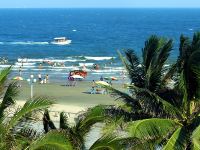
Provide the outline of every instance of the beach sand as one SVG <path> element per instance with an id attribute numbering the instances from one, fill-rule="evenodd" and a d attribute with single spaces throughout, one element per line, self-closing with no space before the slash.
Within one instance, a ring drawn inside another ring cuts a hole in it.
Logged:
<path id="1" fill-rule="evenodd" d="M 82 113 L 91 107 L 102 104 L 103 105 L 114 105 L 118 103 L 115 99 L 108 94 L 89 94 L 87 91 L 91 90 L 92 84 L 93 83 L 84 81 L 79 81 L 75 87 L 71 86 L 65 86 L 65 83 L 52 83 L 44 84 L 34 83 L 33 88 L 34 97 L 35 96 L 47 96 L 51 98 L 49 99 L 55 100 L 55 104 L 53 105 L 49 108 L 50 112 L 51 117 L 52 115 L 52 120 L 59 122 L 59 112 L 65 112 L 68 116 L 69 121 L 74 124 L 74 120 L 78 115 L 78 114 Z M 26 101 L 26 100 L 30 99 L 30 85 L 25 81 L 21 81 L 20 93 L 16 101 L 17 105 L 18 105 L 22 106 Z M 114 84 L 115 87 L 119 87 L 119 84 Z"/>
<path id="2" fill-rule="evenodd" d="M 62 84 L 56 83 L 52 83 L 44 84 L 34 83 L 33 88 L 34 97 L 35 96 L 47 96 L 53 99 L 54 99 L 56 104 L 49 108 L 53 111 L 62 111 L 76 113 L 86 110 L 87 108 L 95 106 L 100 104 L 105 105 L 113 105 L 117 103 L 113 97 L 112 97 L 108 94 L 91 94 L 87 93 L 91 88 L 93 83 L 84 81 L 79 81 L 75 87 L 71 86 L 65 86 L 65 83 L 60 83 Z M 26 100 L 30 98 L 30 86 L 27 82 L 23 81 L 22 83 L 22 87 L 20 87 L 20 94 L 17 99 L 17 103 L 21 105 L 25 103 Z"/>

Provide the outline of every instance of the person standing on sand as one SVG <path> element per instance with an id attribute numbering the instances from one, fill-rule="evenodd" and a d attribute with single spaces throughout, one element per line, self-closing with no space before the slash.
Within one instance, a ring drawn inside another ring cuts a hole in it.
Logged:
<path id="1" fill-rule="evenodd" d="M 46 79 L 46 83 L 49 83 L 49 78 L 48 74 L 46 74 L 45 79 Z"/>
<path id="2" fill-rule="evenodd" d="M 103 76 L 101 76 L 100 79 L 100 81 L 103 81 Z"/>
<path id="3" fill-rule="evenodd" d="M 40 73 L 38 75 L 38 80 L 40 84 L 42 80 L 42 77 Z"/>
<path id="4" fill-rule="evenodd" d="M 21 78 L 22 74 L 22 66 L 20 66 L 19 69 L 19 75 Z"/>
<path id="5" fill-rule="evenodd" d="M 96 87 L 94 86 L 96 85 L 94 79 L 92 82 L 92 87 Z"/>

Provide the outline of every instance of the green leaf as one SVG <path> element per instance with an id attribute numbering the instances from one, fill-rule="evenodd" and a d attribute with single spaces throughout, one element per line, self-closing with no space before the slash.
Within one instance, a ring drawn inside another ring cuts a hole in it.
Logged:
<path id="1" fill-rule="evenodd" d="M 163 150 L 182 150 L 186 149 L 187 144 L 188 140 L 188 134 L 185 128 L 183 127 L 179 127 L 172 135 L 165 146 L 164 146 Z"/>
<path id="2" fill-rule="evenodd" d="M 200 124 L 193 132 L 191 137 L 192 141 L 193 147 L 194 150 L 199 150 L 200 148 Z"/>
<path id="3" fill-rule="evenodd" d="M 118 50 L 118 54 L 121 60 L 124 65 L 130 80 L 131 80 L 131 83 L 133 83 L 138 86 L 141 87 L 145 86 L 144 85 L 144 71 L 142 67 L 140 65 L 139 59 L 135 53 L 134 50 L 128 49 L 124 51 L 126 57 L 125 59 L 119 51 Z"/>
<path id="4" fill-rule="evenodd" d="M 28 147 L 29 150 L 41 150 L 46 149 L 53 150 L 51 149 L 60 150 L 73 150 L 72 144 L 71 143 L 68 137 L 64 131 L 58 131 L 54 130 L 56 131 L 51 131 L 46 134 L 40 138 L 39 138 Z"/>
<path id="5" fill-rule="evenodd" d="M 104 136 L 99 139 L 91 146 L 89 150 L 121 150 L 125 149 L 126 146 L 123 144 L 126 140 L 127 139 L 122 139 L 118 138 L 115 136 L 109 135 L 111 136 Z"/>
<path id="6" fill-rule="evenodd" d="M 60 115 L 60 128 L 62 129 L 66 129 L 70 128 L 68 123 L 68 119 L 67 115 L 63 112 L 61 112 Z"/>
<path id="7" fill-rule="evenodd" d="M 143 56 L 143 65 L 145 68 L 145 73 L 147 73 L 147 69 L 148 70 L 151 63 L 155 55 L 156 51 L 158 51 L 158 50 L 160 46 L 160 39 L 156 36 L 155 35 L 151 36 L 146 42 L 145 40 L 145 46 L 142 50 L 143 54 L 142 52 Z"/>
<path id="8" fill-rule="evenodd" d="M 146 140 L 153 139 L 161 138 L 161 139 L 167 136 L 167 133 L 168 135 L 170 131 L 171 132 L 180 125 L 176 122 L 172 120 L 167 119 L 163 119 L 153 118 L 151 119 L 146 119 L 135 121 L 129 124 L 128 129 L 128 131 L 132 137 L 136 137 L 137 138 Z"/>
<path id="9" fill-rule="evenodd" d="M 104 106 L 100 105 L 95 107 L 94 107 L 90 109 L 84 114 L 83 113 L 82 118 L 79 119 L 77 123 L 76 130 L 78 130 L 80 135 L 81 135 L 83 138 L 85 134 L 88 133 L 88 132 L 93 125 L 99 122 L 104 122 L 106 120 L 107 116 L 105 115 L 105 111 Z"/>
<path id="10" fill-rule="evenodd" d="M 17 83 L 15 82 L 10 84 L 9 85 L 5 93 L 1 104 L 0 105 L 0 118 L 4 117 L 3 116 L 4 110 L 11 105 L 13 105 L 15 102 L 16 95 L 17 97 L 19 93 L 19 90 L 17 86 Z"/>
<path id="11" fill-rule="evenodd" d="M 18 121 L 26 115 L 35 110 L 43 109 L 48 107 L 53 104 L 53 101 L 49 100 L 48 98 L 42 97 L 35 97 L 34 99 L 28 100 L 20 110 L 14 114 L 14 115 L 9 122 L 8 125 L 7 129 L 9 130 L 9 129 L 14 127 L 18 122 Z"/>
<path id="12" fill-rule="evenodd" d="M 172 105 L 172 104 L 167 101 L 163 99 L 159 96 L 156 94 L 152 92 L 147 89 L 139 88 L 133 85 L 131 87 L 136 90 L 137 90 L 138 93 L 141 92 L 141 96 L 140 100 L 144 105 L 146 107 L 142 109 L 147 109 L 148 111 L 148 107 L 151 106 L 153 107 L 151 108 L 157 108 L 157 109 L 159 108 L 166 113 L 171 116 L 177 116 L 175 117 L 180 118 L 182 117 L 182 113 L 181 112 L 177 107 Z M 159 110 L 155 110 L 155 114 L 156 112 L 157 111 Z M 149 108 L 150 112 L 152 111 Z M 144 98 L 144 102 L 143 100 Z"/>
<path id="13" fill-rule="evenodd" d="M 4 85 L 7 79 L 7 77 L 9 74 L 11 70 L 11 67 L 7 67 L 9 68 L 6 68 L 0 71 L 0 96 L 2 94 L 5 88 Z"/>

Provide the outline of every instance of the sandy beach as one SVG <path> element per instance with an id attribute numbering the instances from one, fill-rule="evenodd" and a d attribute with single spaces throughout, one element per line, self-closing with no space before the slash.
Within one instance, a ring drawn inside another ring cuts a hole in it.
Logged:
<path id="1" fill-rule="evenodd" d="M 52 111 L 62 111 L 74 113 L 78 113 L 78 112 L 86 110 L 87 108 L 95 106 L 100 104 L 105 105 L 112 105 L 117 103 L 113 97 L 112 97 L 108 94 L 91 94 L 88 92 L 92 87 L 92 83 L 90 82 L 83 81 L 79 81 L 75 87 L 73 86 L 68 86 L 64 85 L 67 83 L 60 83 L 62 84 L 57 83 L 53 83 L 43 84 L 35 83 L 33 86 L 33 90 L 34 96 L 47 96 L 55 100 L 56 105 L 55 103 L 50 109 Z M 21 81 L 22 87 L 20 87 L 20 93 L 18 97 L 17 98 L 17 102 L 20 106 L 24 104 L 26 100 L 30 98 L 30 86 L 27 81 L 23 81 L 22 83 Z M 113 86 L 117 86 L 117 83 L 116 85 Z"/>

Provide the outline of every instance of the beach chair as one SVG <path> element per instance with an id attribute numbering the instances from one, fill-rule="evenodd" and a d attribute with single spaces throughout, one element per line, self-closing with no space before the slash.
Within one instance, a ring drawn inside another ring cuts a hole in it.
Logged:
<path id="1" fill-rule="evenodd" d="M 99 88 L 96 89 L 96 94 L 105 94 L 105 89 Z"/>

